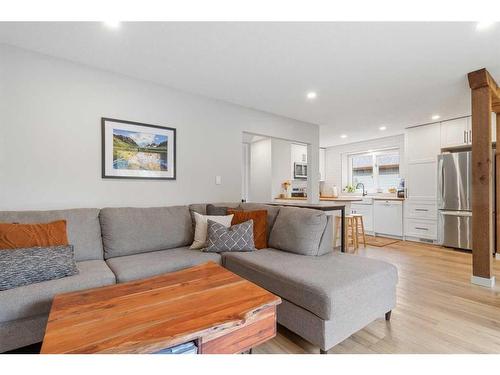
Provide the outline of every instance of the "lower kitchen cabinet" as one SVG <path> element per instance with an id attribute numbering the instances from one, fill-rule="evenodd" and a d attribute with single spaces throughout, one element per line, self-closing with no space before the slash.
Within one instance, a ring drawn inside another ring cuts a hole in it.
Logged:
<path id="1" fill-rule="evenodd" d="M 373 231 L 373 207 L 372 203 L 352 203 L 350 213 L 353 214 L 359 214 L 363 215 L 363 220 L 365 231 L 365 232 L 370 233 L 374 232 Z"/>
<path id="2" fill-rule="evenodd" d="M 385 235 L 399 237 L 403 237 L 403 208 L 402 201 L 380 200 L 375 200 L 373 206 L 374 215 L 373 216 L 373 222 L 375 234 Z"/>
<path id="3" fill-rule="evenodd" d="M 436 201 L 432 199 L 422 200 L 416 200 L 410 199 L 405 202 L 405 239 L 409 240 L 431 242 L 435 242 L 437 239 L 437 210 Z"/>
<path id="4" fill-rule="evenodd" d="M 405 234 L 406 237 L 412 237 L 415 239 L 437 240 L 437 223 L 434 221 L 418 219 L 406 219 L 406 223 Z"/>

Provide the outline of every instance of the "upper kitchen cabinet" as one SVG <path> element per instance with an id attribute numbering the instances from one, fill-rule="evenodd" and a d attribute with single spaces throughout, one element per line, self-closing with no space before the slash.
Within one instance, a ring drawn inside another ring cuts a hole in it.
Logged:
<path id="1" fill-rule="evenodd" d="M 407 159 L 408 163 L 417 162 L 432 162 L 437 161 L 437 156 L 440 152 L 440 128 L 439 124 L 430 124 L 432 125 L 421 126 L 407 129 L 407 137 L 406 141 L 407 155 Z"/>
<path id="2" fill-rule="evenodd" d="M 440 128 L 441 138 L 441 148 L 445 148 L 465 145 L 471 143 L 471 138 L 470 117 L 465 117 L 452 120 L 446 121 L 441 122 Z"/>
<path id="3" fill-rule="evenodd" d="M 472 144 L 472 135 L 471 116 L 441 122 L 441 148 L 451 148 L 459 146 L 470 145 Z M 493 112 L 492 117 L 492 140 L 496 141 L 496 116 Z"/>
<path id="4" fill-rule="evenodd" d="M 296 144 L 292 143 L 291 146 L 291 157 L 292 163 L 307 163 L 307 145 L 300 144 Z"/>
<path id="5" fill-rule="evenodd" d="M 324 148 L 319 148 L 319 167 L 320 177 L 320 181 L 325 181 L 326 167 L 325 169 L 326 159 L 326 149 Z"/>
<path id="6" fill-rule="evenodd" d="M 291 155 L 291 175 L 293 179 L 305 180 L 307 177 L 307 145 L 302 144 L 298 144 L 292 143 L 290 147 Z M 296 163 L 300 165 L 296 167 Z"/>

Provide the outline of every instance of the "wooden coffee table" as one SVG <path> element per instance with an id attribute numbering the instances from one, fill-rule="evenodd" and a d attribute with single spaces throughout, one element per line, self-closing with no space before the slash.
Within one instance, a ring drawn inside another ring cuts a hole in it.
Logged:
<path id="1" fill-rule="evenodd" d="M 42 347 L 41 353 L 153 353 L 178 344 L 195 341 L 201 353 L 242 353 L 276 336 L 276 307 L 282 299 L 212 262 L 187 269 L 142 280 L 82 291 L 57 295 L 53 302 Z"/>

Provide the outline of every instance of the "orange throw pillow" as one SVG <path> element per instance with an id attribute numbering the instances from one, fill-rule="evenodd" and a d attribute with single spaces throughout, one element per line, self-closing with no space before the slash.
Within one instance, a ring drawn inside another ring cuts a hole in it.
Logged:
<path id="1" fill-rule="evenodd" d="M 252 219 L 253 221 L 253 225 L 254 243 L 256 248 L 259 249 L 267 248 L 267 210 L 242 211 L 240 210 L 228 209 L 228 214 L 234 214 L 231 225 L 239 224 Z"/>
<path id="2" fill-rule="evenodd" d="M 66 220 L 61 220 L 48 223 L 30 224 L 22 224 L 0 223 L 0 249 L 13 249 L 20 248 L 43 247 L 64 245 L 68 245 L 66 226 Z"/>

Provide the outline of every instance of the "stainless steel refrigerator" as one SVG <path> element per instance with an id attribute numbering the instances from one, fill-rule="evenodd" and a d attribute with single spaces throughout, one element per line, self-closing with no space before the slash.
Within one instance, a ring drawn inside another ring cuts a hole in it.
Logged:
<path id="1" fill-rule="evenodd" d="M 438 220 L 439 224 L 438 237 L 438 241 L 441 245 L 449 247 L 467 250 L 472 250 L 472 207 L 471 203 L 472 189 L 472 155 L 471 151 L 450 153 L 438 155 L 438 177 L 437 181 L 438 191 Z M 495 209 L 496 205 L 495 196 L 496 177 L 495 174 L 495 158 L 493 157 L 492 173 L 493 203 L 492 222 L 495 223 Z M 494 234 L 494 248 L 496 248 L 496 243 L 497 239 Z M 495 150 L 494 148 L 491 155 L 495 155 Z"/>
<path id="2" fill-rule="evenodd" d="M 461 152 L 442 154 L 438 156 L 438 213 L 439 231 L 438 240 L 441 245 L 455 248 L 472 250 L 472 218 L 471 195 L 471 183 L 472 179 L 471 164 L 471 151 L 465 152 Z"/>

